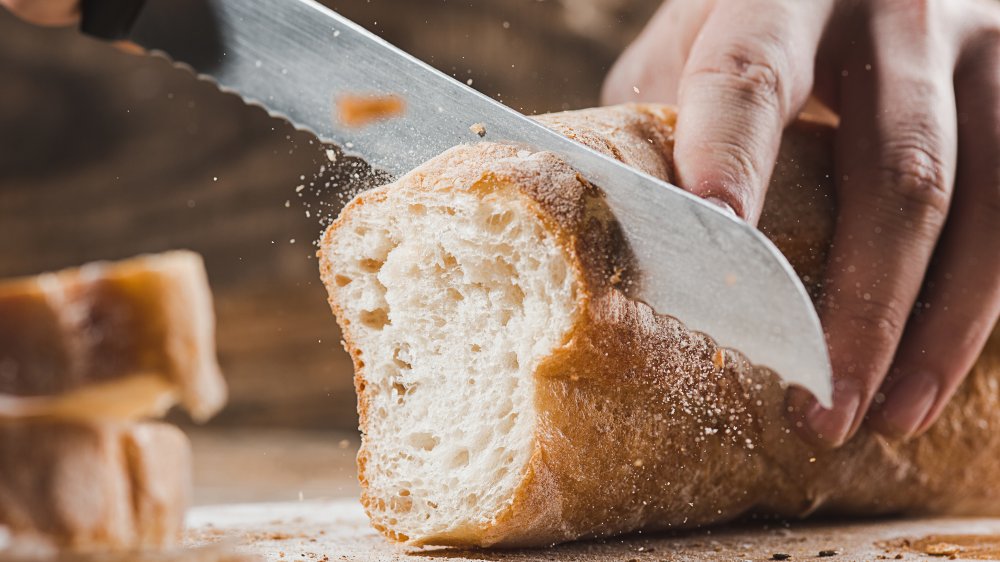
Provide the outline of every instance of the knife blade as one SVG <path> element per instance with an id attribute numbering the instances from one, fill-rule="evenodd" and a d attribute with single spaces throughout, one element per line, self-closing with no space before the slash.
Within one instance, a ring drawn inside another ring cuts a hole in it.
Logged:
<path id="1" fill-rule="evenodd" d="M 637 171 L 566 138 L 429 66 L 313 0 L 185 0 L 197 17 L 178 21 L 178 0 L 148 0 L 128 34 L 130 40 L 150 50 L 159 51 L 256 104 L 396 177 L 455 145 L 479 140 L 469 126 L 482 123 L 490 140 L 557 154 L 602 190 L 633 251 L 640 277 L 633 297 L 707 335 L 724 347 L 739 350 L 755 364 L 770 368 L 786 382 L 810 390 L 825 407 L 832 403 L 832 372 L 819 318 L 801 282 L 781 253 L 758 230 L 681 189 Z M 342 95 L 400 95 L 407 103 L 404 114 L 359 128 L 345 126 L 334 117 L 336 100 Z"/>

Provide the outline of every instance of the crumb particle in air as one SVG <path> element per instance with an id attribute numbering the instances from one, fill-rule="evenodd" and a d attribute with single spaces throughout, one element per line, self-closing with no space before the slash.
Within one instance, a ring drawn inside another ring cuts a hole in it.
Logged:
<path id="1" fill-rule="evenodd" d="M 398 116 L 405 112 L 405 102 L 402 97 L 393 94 L 385 95 L 352 95 L 348 94 L 339 97 L 336 102 L 339 122 L 349 127 L 359 127 L 378 121 Z"/>
<path id="2" fill-rule="evenodd" d="M 614 286 L 618 285 L 623 281 L 624 267 L 616 266 L 613 271 L 609 279 L 610 284 Z"/>
<path id="3" fill-rule="evenodd" d="M 725 369 L 726 365 L 726 358 L 725 351 L 721 348 L 717 348 L 713 354 L 712 361 L 714 365 L 717 369 L 721 370 Z"/>

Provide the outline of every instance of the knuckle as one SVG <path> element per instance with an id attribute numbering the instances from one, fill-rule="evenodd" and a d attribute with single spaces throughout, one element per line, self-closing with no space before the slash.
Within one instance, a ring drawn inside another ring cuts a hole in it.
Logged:
<path id="1" fill-rule="evenodd" d="M 861 331 L 893 339 L 903 331 L 909 313 L 898 302 L 890 301 L 867 300 L 863 306 L 858 307 L 851 319 Z"/>
<path id="2" fill-rule="evenodd" d="M 737 42 L 729 46 L 712 64 L 694 69 L 693 74 L 720 80 L 723 85 L 741 98 L 758 106 L 770 107 L 780 111 L 788 106 L 788 93 L 784 77 L 787 65 L 783 49 L 766 47 Z"/>
<path id="3" fill-rule="evenodd" d="M 707 186 L 702 186 L 703 196 L 729 194 L 727 201 L 739 217 L 746 217 L 750 209 L 753 189 L 761 184 L 762 173 L 753 155 L 752 150 L 742 143 L 731 140 L 714 140 L 705 144 L 704 148 L 714 154 L 720 155 L 711 174 L 712 179 Z"/>
<path id="4" fill-rule="evenodd" d="M 741 178 L 752 178 L 757 175 L 757 171 L 753 156 L 750 149 L 742 143 L 732 140 L 716 140 L 709 142 L 707 148 L 717 154 L 722 156 L 726 165 L 723 167 L 727 173 L 733 176 L 731 179 L 737 184 Z"/>
<path id="5" fill-rule="evenodd" d="M 871 298 L 860 302 L 855 302 L 841 307 L 840 311 L 843 316 L 844 326 L 854 338 L 852 347 L 861 349 L 860 355 L 868 356 L 879 350 L 893 349 L 899 337 L 902 333 L 909 313 L 897 302 L 890 300 L 878 300 Z M 853 357 L 857 361 L 863 361 L 864 357 Z"/>
<path id="6" fill-rule="evenodd" d="M 742 83 L 769 94 L 779 93 L 782 84 L 781 73 L 773 61 L 763 58 L 753 58 L 736 53 L 731 53 L 726 57 L 727 65 L 726 70 Z"/>
<path id="7" fill-rule="evenodd" d="M 887 163 L 882 170 L 890 199 L 890 208 L 886 210 L 894 214 L 898 212 L 908 219 L 914 219 L 924 222 L 941 223 L 947 215 L 950 198 L 950 176 L 942 158 L 934 151 L 927 148 L 927 143 L 903 141 L 887 148 Z"/>

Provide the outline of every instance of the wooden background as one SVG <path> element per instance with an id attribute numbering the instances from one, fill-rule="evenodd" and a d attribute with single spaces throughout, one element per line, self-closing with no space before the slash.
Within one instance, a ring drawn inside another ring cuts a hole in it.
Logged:
<path id="1" fill-rule="evenodd" d="M 315 179 L 326 158 L 316 140 L 156 58 L 129 55 L 68 30 L 37 29 L 0 10 L 0 277 L 30 274 L 99 259 L 113 259 L 174 248 L 190 248 L 204 254 L 216 300 L 219 357 L 231 389 L 231 403 L 212 424 L 352 428 L 357 426 L 350 364 L 318 279 L 314 246 L 337 190 L 322 185 L 338 172 L 326 171 L 312 187 L 297 195 L 295 186 Z M 658 4 L 657 0 L 350 0 L 327 3 L 417 56 L 528 113 L 595 106 L 602 77 L 613 60 Z"/>

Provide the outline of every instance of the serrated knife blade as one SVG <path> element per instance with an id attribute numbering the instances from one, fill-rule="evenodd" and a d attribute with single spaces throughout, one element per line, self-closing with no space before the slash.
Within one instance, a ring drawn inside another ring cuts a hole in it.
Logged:
<path id="1" fill-rule="evenodd" d="M 212 78 L 223 89 L 230 90 L 355 155 L 377 168 L 398 176 L 454 145 L 480 140 L 469 127 L 480 122 L 488 132 L 487 141 L 510 142 L 558 154 L 603 191 L 633 251 L 641 275 L 636 296 L 658 312 L 674 316 L 691 329 L 706 333 L 722 346 L 742 351 L 753 363 L 770 368 L 786 382 L 806 388 L 826 407 L 832 403 L 832 374 L 823 332 L 816 312 L 804 288 L 785 258 L 758 230 L 678 188 L 641 173 L 563 137 L 396 48 L 356 24 L 312 0 L 149 0 L 132 28 L 129 39 L 150 50 L 158 50 Z M 344 127 L 334 116 L 339 95 L 392 94 L 403 97 L 407 106 L 403 115 L 359 128 Z M 178 20 L 182 4 L 187 17 Z"/>

